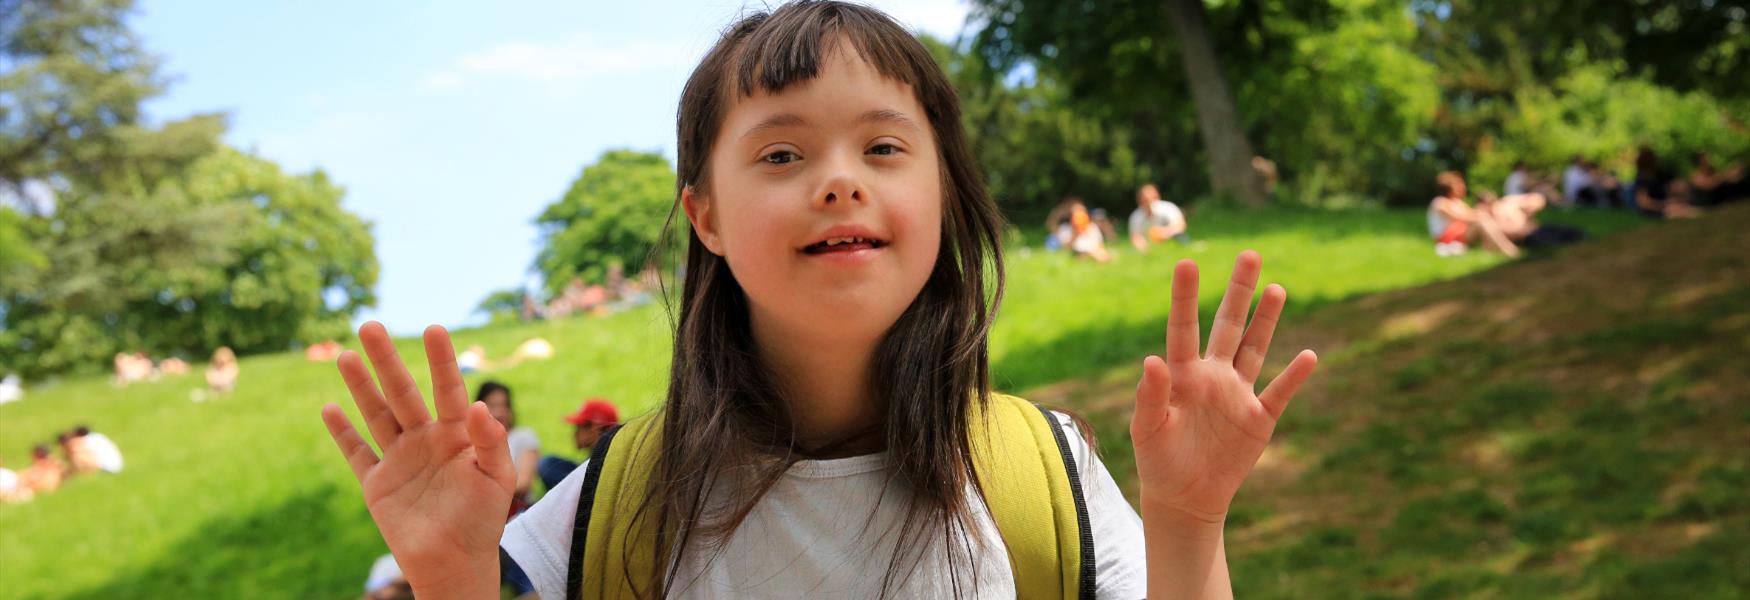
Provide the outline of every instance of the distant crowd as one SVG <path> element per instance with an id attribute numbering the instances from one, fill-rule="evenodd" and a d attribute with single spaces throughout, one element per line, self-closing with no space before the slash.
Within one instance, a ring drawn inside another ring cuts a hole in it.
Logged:
<path id="1" fill-rule="evenodd" d="M 1461 255 L 1473 247 L 1517 257 L 1523 249 L 1560 246 L 1585 239 L 1585 232 L 1575 227 L 1540 223 L 1536 215 L 1550 206 L 1632 210 L 1652 219 L 1676 219 L 1701 217 L 1709 208 L 1750 198 L 1743 163 L 1737 162 L 1717 168 L 1707 152 L 1695 152 L 1686 175 L 1663 160 L 1650 148 L 1644 147 L 1635 152 L 1635 176 L 1627 182 L 1616 174 L 1583 157 L 1575 156 L 1561 172 L 1557 192 L 1557 178 L 1533 172 L 1524 161 L 1517 163 L 1503 183 L 1503 196 L 1486 190 L 1477 191 L 1474 203 L 1462 174 L 1443 172 L 1437 178 L 1438 196 L 1432 200 L 1427 211 L 1428 230 L 1439 256 Z"/>

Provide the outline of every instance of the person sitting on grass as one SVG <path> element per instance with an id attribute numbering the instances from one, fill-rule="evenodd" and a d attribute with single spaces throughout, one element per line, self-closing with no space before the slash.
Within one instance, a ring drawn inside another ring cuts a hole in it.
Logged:
<path id="1" fill-rule="evenodd" d="M 1732 202 L 1750 197 L 1750 182 L 1746 181 L 1744 164 L 1735 162 L 1729 165 L 1723 170 L 1717 170 L 1712 163 L 1708 152 L 1700 151 L 1694 154 L 1694 168 L 1688 179 L 1693 204 L 1704 206 L 1711 206 Z"/>
<path id="2" fill-rule="evenodd" d="M 508 433 L 507 442 L 516 475 L 513 499 L 509 515 L 513 516 L 529 506 L 531 499 L 530 494 L 540 456 L 540 444 L 537 436 L 531 428 L 517 426 L 510 388 L 496 381 L 488 381 L 480 384 L 474 400 L 486 406 L 491 415 Z"/>
<path id="3" fill-rule="evenodd" d="M 582 404 L 577 411 L 565 417 L 565 421 L 574 426 L 574 443 L 577 450 L 584 452 L 586 456 L 604 433 L 619 423 L 617 408 L 608 400 L 600 398 L 590 398 Z M 556 455 L 541 457 L 537 471 L 545 489 L 552 489 L 581 464 Z"/>
<path id="4" fill-rule="evenodd" d="M 205 374 L 209 389 L 214 395 L 225 395 L 234 390 L 240 371 L 236 355 L 229 347 L 221 346 L 214 353 L 209 366 Z"/>
<path id="5" fill-rule="evenodd" d="M 1429 231 L 1436 244 L 1436 251 L 1439 256 L 1452 256 L 1463 254 L 1471 244 L 1481 242 L 1484 247 L 1499 251 L 1508 256 L 1517 256 L 1519 250 L 1501 231 L 1491 215 L 1484 211 L 1475 210 L 1465 200 L 1468 191 L 1463 177 L 1456 172 L 1448 171 L 1438 175 L 1436 179 L 1439 195 L 1431 201 L 1427 214 Z"/>
<path id="6" fill-rule="evenodd" d="M 78 438 L 74 431 L 61 432 L 57 437 L 57 442 L 61 449 L 67 465 L 67 475 L 81 474 L 96 471 L 98 467 L 95 457 L 83 439 Z"/>
<path id="7" fill-rule="evenodd" d="M 1641 214 L 1650 218 L 1670 219 L 1675 218 L 1693 218 L 1700 215 L 1699 210 L 1689 203 L 1687 183 L 1673 177 L 1662 165 L 1656 152 L 1649 147 L 1642 146 L 1636 158 L 1636 176 L 1634 182 L 1634 204 Z"/>
<path id="8" fill-rule="evenodd" d="M 36 445 L 32 451 L 32 464 L 19 474 L 20 485 L 35 495 L 56 491 L 62 482 L 68 468 L 62 461 L 54 457 L 46 445 Z"/>
<path id="9" fill-rule="evenodd" d="M 75 438 L 84 449 L 96 470 L 108 473 L 118 473 L 122 471 L 124 466 L 124 460 L 118 446 L 107 435 L 93 431 L 85 425 L 77 425 L 73 431 Z"/>
<path id="10" fill-rule="evenodd" d="M 1540 185 L 1528 193 L 1479 201 L 1478 210 L 1487 212 L 1507 238 L 1520 247 L 1529 248 L 1551 248 L 1578 242 L 1585 238 L 1585 232 L 1579 228 L 1562 225 L 1539 224 L 1535 215 L 1546 207 L 1555 195 L 1554 190 L 1546 185 Z"/>
<path id="11" fill-rule="evenodd" d="M 1188 224 L 1184 213 L 1175 203 L 1162 199 L 1156 186 L 1150 182 L 1140 187 L 1136 195 L 1137 207 L 1129 216 L 1128 225 L 1130 239 L 1134 248 L 1143 253 L 1151 244 L 1163 242 L 1168 239 L 1173 239 L 1184 245 L 1191 241 L 1187 233 Z"/>

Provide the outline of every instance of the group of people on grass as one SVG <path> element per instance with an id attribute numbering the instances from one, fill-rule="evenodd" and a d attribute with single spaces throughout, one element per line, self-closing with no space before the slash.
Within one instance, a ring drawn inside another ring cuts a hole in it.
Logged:
<path id="1" fill-rule="evenodd" d="M 1105 247 L 1109 240 L 1118 240 L 1118 233 L 1104 209 L 1097 208 L 1090 210 L 1081 198 L 1072 196 L 1065 199 L 1051 211 L 1046 220 L 1047 238 L 1045 244 L 1046 250 L 1066 250 L 1075 256 L 1099 262 L 1111 261 L 1115 256 Z M 1152 182 L 1140 187 L 1136 193 L 1136 209 L 1129 215 L 1127 231 L 1132 245 L 1138 252 L 1145 252 L 1152 245 L 1171 239 L 1183 244 L 1190 244 L 1185 213 L 1178 205 L 1162 198 L 1158 189 Z"/>
<path id="2" fill-rule="evenodd" d="M 115 356 L 113 383 L 118 386 L 126 386 L 137 382 L 153 381 L 165 376 L 176 377 L 187 375 L 192 369 L 188 362 L 176 357 L 171 357 L 155 362 L 143 352 L 121 352 Z M 204 400 L 208 394 L 217 396 L 230 393 L 235 387 L 240 371 L 236 355 L 229 347 L 222 346 L 215 350 L 204 374 L 207 385 L 206 393 L 196 394 L 196 400 Z"/>
<path id="3" fill-rule="evenodd" d="M 1437 178 L 1438 196 L 1430 203 L 1427 214 L 1428 229 L 1440 256 L 1452 256 L 1476 247 L 1517 257 L 1523 248 L 1553 247 L 1583 240 L 1586 232 L 1574 227 L 1539 223 L 1535 215 L 1549 206 L 1609 208 L 1622 207 L 1652 218 L 1694 218 L 1710 207 L 1750 198 L 1743 163 L 1735 162 L 1721 169 L 1714 166 L 1708 152 L 1695 152 L 1688 174 L 1681 176 L 1651 148 L 1641 147 L 1635 154 L 1635 177 L 1626 185 L 1612 172 L 1583 157 L 1575 156 L 1561 173 L 1559 193 L 1552 178 L 1541 177 L 1531 172 L 1523 161 L 1515 164 L 1503 185 L 1505 195 L 1497 196 L 1486 190 L 1478 191 L 1473 204 L 1463 176 L 1455 172 L 1441 173 Z"/>
<path id="4" fill-rule="evenodd" d="M 552 489 L 580 465 L 602 435 L 620 422 L 618 408 L 609 400 L 597 397 L 586 399 L 579 408 L 562 418 L 572 427 L 572 445 L 580 456 L 568 456 L 556 453 L 544 455 L 538 436 L 532 428 L 518 423 L 512 392 L 508 386 L 497 381 L 485 381 L 477 387 L 473 400 L 486 406 L 490 414 L 506 432 L 506 443 L 516 476 L 511 506 L 507 520 L 525 511 L 534 501 L 535 482 L 539 482 L 543 490 Z M 392 555 L 386 554 L 374 561 L 365 585 L 365 598 L 375 600 L 411 598 L 411 591 Z M 505 585 L 519 595 L 534 591 L 527 584 L 507 576 Z"/>
<path id="5" fill-rule="evenodd" d="M 54 455 L 46 443 L 32 447 L 30 464 L 19 471 L 12 471 L 0 460 L 0 503 L 27 502 L 39 495 L 50 493 L 58 489 L 67 478 L 88 473 L 120 473 L 124 463 L 119 447 L 106 435 L 91 431 L 86 425 L 78 425 L 71 429 L 57 435 L 57 443 L 63 455 L 59 457 Z"/>
<path id="6" fill-rule="evenodd" d="M 590 314 L 600 316 L 652 302 L 654 298 L 653 291 L 660 289 L 660 274 L 654 266 L 646 267 L 633 278 L 626 277 L 624 268 L 618 264 L 609 264 L 603 284 L 586 284 L 581 277 L 574 277 L 560 293 L 544 305 L 537 302 L 531 294 L 523 293 L 520 317 L 525 321 L 564 317 L 575 314 Z"/>

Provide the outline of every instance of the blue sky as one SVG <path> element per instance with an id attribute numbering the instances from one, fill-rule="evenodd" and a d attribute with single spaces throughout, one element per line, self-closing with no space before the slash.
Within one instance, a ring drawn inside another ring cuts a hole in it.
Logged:
<path id="1" fill-rule="evenodd" d="M 470 309 L 491 290 L 535 283 L 528 270 L 539 240 L 532 219 L 605 149 L 620 147 L 657 150 L 673 159 L 674 112 L 683 80 L 719 31 L 753 2 L 603 2 L 599 1 L 490 3 L 310 1 L 291 3 L 144 1 L 131 22 L 147 49 L 164 59 L 161 70 L 172 82 L 167 93 L 146 105 L 149 117 L 159 122 L 201 112 L 223 111 L 231 116 L 227 142 L 271 159 L 294 173 L 321 167 L 348 190 L 343 205 L 373 222 L 381 271 L 378 308 L 359 317 L 380 319 L 398 333 L 414 333 L 430 322 L 459 327 L 483 320 Z M 915 29 L 949 38 L 958 32 L 968 9 L 958 0 L 899 0 L 873 3 Z"/>

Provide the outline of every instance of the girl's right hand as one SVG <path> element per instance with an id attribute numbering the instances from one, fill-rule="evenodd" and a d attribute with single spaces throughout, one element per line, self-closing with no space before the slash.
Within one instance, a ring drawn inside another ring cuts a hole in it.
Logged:
<path id="1" fill-rule="evenodd" d="M 482 405 L 470 405 L 448 333 L 440 326 L 427 327 L 424 337 L 437 413 L 436 421 L 427 410 L 421 394 L 381 324 L 368 321 L 357 335 L 381 381 L 380 391 L 356 352 L 343 352 L 336 363 L 371 434 L 383 452 L 380 460 L 336 403 L 323 406 L 322 419 L 360 483 L 367 507 L 409 583 L 422 598 L 432 592 L 474 597 L 489 591 L 496 598 L 498 586 L 498 549 L 516 479 L 506 444 L 506 433 Z"/>

